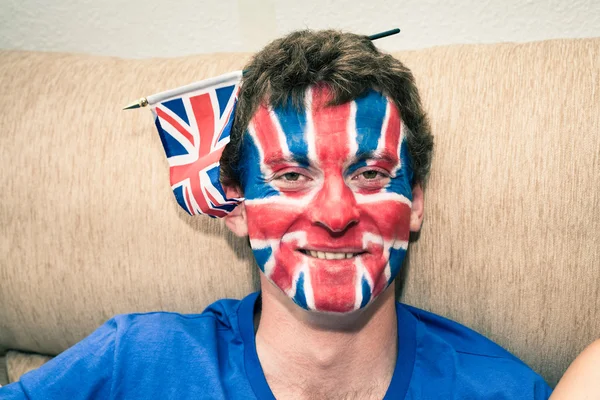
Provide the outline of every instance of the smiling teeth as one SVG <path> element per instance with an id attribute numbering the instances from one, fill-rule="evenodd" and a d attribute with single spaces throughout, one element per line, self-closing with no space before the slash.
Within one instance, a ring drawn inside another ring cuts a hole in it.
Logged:
<path id="1" fill-rule="evenodd" d="M 308 251 L 309 254 L 313 257 L 321 259 L 347 259 L 351 258 L 356 254 L 352 253 L 336 253 L 332 252 L 312 251 Z"/>

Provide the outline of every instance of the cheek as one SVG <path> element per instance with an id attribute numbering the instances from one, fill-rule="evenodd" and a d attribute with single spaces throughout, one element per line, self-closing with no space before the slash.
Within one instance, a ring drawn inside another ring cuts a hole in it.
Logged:
<path id="1" fill-rule="evenodd" d="M 251 204 L 251 202 L 246 202 L 246 208 L 248 228 L 248 234 L 251 240 L 280 240 L 289 229 L 291 225 L 303 215 L 304 209 L 278 204 L 275 200 L 264 204 Z"/>
<path id="2" fill-rule="evenodd" d="M 386 200 L 373 204 L 362 206 L 362 213 L 368 217 L 376 227 L 382 237 L 387 241 L 393 241 L 397 240 L 404 241 L 408 240 L 410 232 L 410 224 L 411 206 L 400 201 Z"/>

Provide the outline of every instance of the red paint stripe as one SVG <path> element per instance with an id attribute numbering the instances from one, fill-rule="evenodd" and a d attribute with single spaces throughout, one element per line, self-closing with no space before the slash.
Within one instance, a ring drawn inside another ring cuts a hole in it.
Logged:
<path id="1" fill-rule="evenodd" d="M 315 148 L 317 157 L 320 163 L 324 164 L 328 160 L 337 160 L 339 164 L 343 163 L 347 159 L 349 150 L 348 136 L 347 132 L 348 120 L 350 116 L 350 102 L 335 106 L 326 106 L 331 96 L 329 87 L 323 86 L 315 86 L 312 91 L 312 112 L 315 140 Z"/>
<path id="2" fill-rule="evenodd" d="M 330 90 L 325 86 L 316 86 L 312 92 L 312 115 L 315 139 L 315 150 L 318 161 L 325 176 L 325 183 L 314 198 L 310 207 L 309 215 L 312 220 L 325 225 L 330 229 L 336 231 L 341 231 L 353 221 L 357 221 L 358 217 L 354 196 L 344 180 L 342 173 L 343 164 L 348 160 L 350 153 L 348 130 L 348 123 L 351 113 L 351 103 L 333 106 L 327 106 L 330 97 Z"/>
<path id="3" fill-rule="evenodd" d="M 277 262 L 272 271 L 270 278 L 278 287 L 285 291 L 289 290 L 292 286 L 292 278 L 290 274 L 287 269 L 282 266 Z"/>
<path id="4" fill-rule="evenodd" d="M 291 289 L 293 284 L 293 277 L 302 265 L 302 258 L 305 257 L 292 249 L 296 247 L 296 243 L 283 243 L 275 253 L 274 258 L 275 262 L 275 266 L 271 272 L 270 278 L 281 288 L 286 291 Z"/>
<path id="5" fill-rule="evenodd" d="M 274 160 L 282 158 L 284 156 L 278 133 L 269 111 L 266 107 L 260 106 L 257 111 L 252 120 L 253 125 L 258 143 L 257 144 L 262 149 L 265 163 L 270 164 Z M 272 165 L 268 165 L 274 170 L 277 168 Z"/>
<path id="6" fill-rule="evenodd" d="M 246 208 L 249 236 L 254 239 L 261 240 L 265 240 L 275 238 L 280 238 L 290 229 L 289 222 L 298 219 L 298 214 L 303 211 L 300 209 L 292 209 L 288 206 L 275 203 L 269 204 L 246 204 Z"/>
<path id="7" fill-rule="evenodd" d="M 327 261 L 317 260 L 311 260 L 311 265 L 309 268 L 314 298 L 315 306 L 316 310 L 338 312 L 346 312 L 354 309 L 355 299 L 356 268 L 351 260 L 347 260 L 347 262 L 337 261 L 334 268 L 326 266 Z"/>
<path id="8" fill-rule="evenodd" d="M 402 241 L 408 241 L 409 237 L 409 231 L 411 207 L 409 205 L 390 200 L 383 200 L 376 203 L 358 205 L 361 210 L 361 214 L 367 216 L 375 222 L 379 232 L 386 241 L 395 238 Z"/>

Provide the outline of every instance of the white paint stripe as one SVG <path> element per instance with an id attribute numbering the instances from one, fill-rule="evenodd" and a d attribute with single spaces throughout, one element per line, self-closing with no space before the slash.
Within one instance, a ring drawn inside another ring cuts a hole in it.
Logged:
<path id="1" fill-rule="evenodd" d="M 382 151 L 385 149 L 386 143 L 386 137 L 387 137 L 386 133 L 389 121 L 390 115 L 390 109 L 391 105 L 389 99 L 388 100 L 386 105 L 386 109 L 384 118 L 381 130 L 377 148 L 378 151 Z"/>
<path id="2" fill-rule="evenodd" d="M 356 270 L 355 279 L 355 297 L 354 310 L 359 309 L 362 302 L 362 277 L 365 273 L 364 271 L 364 267 L 361 262 L 357 259 L 354 264 L 355 264 L 355 272 Z"/>
<path id="3" fill-rule="evenodd" d="M 308 159 L 318 161 L 316 155 L 316 137 L 314 124 L 312 108 L 313 104 L 313 95 L 312 90 L 309 86 L 305 93 L 305 102 L 306 124 L 306 130 L 305 135 L 307 144 L 308 152 Z"/>
<path id="4" fill-rule="evenodd" d="M 286 243 L 287 243 L 295 241 L 298 243 L 298 246 L 303 247 L 307 245 L 307 235 L 305 231 L 297 231 L 293 232 L 289 232 L 285 234 L 284 235 L 281 240 Z"/>
<path id="5" fill-rule="evenodd" d="M 305 196 L 297 198 L 295 198 L 284 196 L 272 196 L 264 198 L 250 199 L 246 199 L 245 202 L 246 206 L 250 206 L 269 205 L 280 206 L 305 207 L 311 202 L 313 198 L 316 195 L 316 191 L 312 191 Z"/>
<path id="6" fill-rule="evenodd" d="M 289 289 L 285 290 L 281 288 L 280 288 L 289 298 L 293 299 L 296 293 L 297 289 L 297 284 L 300 272 L 301 272 L 301 268 L 299 268 L 296 272 L 292 279 L 291 285 Z M 279 287 L 275 282 L 271 281 L 275 286 Z"/>
<path id="7" fill-rule="evenodd" d="M 310 272 L 308 265 L 308 262 L 305 262 L 301 270 L 304 272 L 304 292 L 307 305 L 308 309 L 313 310 L 315 309 L 315 305 L 314 294 Z"/>
<path id="8" fill-rule="evenodd" d="M 400 135 L 399 133 L 400 138 L 399 143 L 398 154 L 400 154 L 399 151 L 400 151 L 400 147 L 402 143 L 406 138 L 405 135 L 406 127 L 404 122 L 401 118 L 400 123 Z"/>
<path id="9" fill-rule="evenodd" d="M 397 176 L 397 172 L 402 169 L 404 160 L 401 159 L 401 149 L 402 145 L 405 140 L 405 135 L 406 127 L 403 120 L 401 120 L 400 123 L 400 131 L 399 136 L 398 147 L 396 150 L 397 154 L 400 159 L 400 163 L 399 161 L 398 166 L 393 172 Z"/>
<path id="10" fill-rule="evenodd" d="M 384 274 L 387 282 L 391 277 L 391 266 L 389 262 L 390 261 L 388 261 L 384 270 Z"/>
<path id="11" fill-rule="evenodd" d="M 259 250 L 273 247 L 273 245 L 276 245 L 276 240 L 270 239 L 250 239 L 251 248 Z"/>
<path id="12" fill-rule="evenodd" d="M 302 273 L 304 268 L 304 264 L 300 264 L 296 269 L 292 278 L 291 286 L 288 290 L 284 290 L 285 293 L 291 298 L 295 297 L 296 293 L 297 293 L 298 283 L 299 278 L 301 273 Z"/>
<path id="13" fill-rule="evenodd" d="M 395 241 L 392 247 L 397 250 L 402 249 L 407 250 L 408 248 L 409 242 L 407 241 Z"/>
<path id="14" fill-rule="evenodd" d="M 370 242 L 374 243 L 377 245 L 383 246 L 384 242 L 383 238 L 379 235 L 373 233 L 367 232 L 363 234 L 363 241 L 362 246 L 363 244 L 363 249 L 367 249 Z"/>
<path id="15" fill-rule="evenodd" d="M 273 269 L 275 266 L 275 259 L 274 255 L 279 249 L 279 245 L 278 240 L 274 239 L 261 240 L 259 239 L 250 239 L 251 248 L 255 250 L 260 250 L 270 248 L 271 250 L 271 254 L 269 258 L 265 263 L 264 268 L 264 273 L 270 280 Z"/>
<path id="16" fill-rule="evenodd" d="M 355 196 L 357 204 L 367 204 L 379 202 L 384 201 L 393 201 L 406 204 L 406 205 L 411 206 L 412 202 L 404 196 L 400 194 L 392 192 L 380 192 L 378 193 L 365 195 L 359 193 L 355 193 Z"/>
<path id="17" fill-rule="evenodd" d="M 371 289 L 371 293 L 375 285 L 374 284 L 373 277 L 369 274 L 367 269 L 364 266 L 360 260 L 361 259 L 356 260 L 359 262 L 364 273 L 365 274 L 363 274 L 367 281 Z"/>
<path id="18" fill-rule="evenodd" d="M 370 289 L 370 293 L 372 297 L 374 286 L 374 282 L 368 271 L 360 259 L 361 258 L 356 258 L 355 264 L 357 272 L 357 276 L 356 289 L 357 296 L 355 302 L 355 310 L 359 309 L 361 304 L 363 300 L 362 287 L 362 282 L 363 278 L 366 279 Z"/>
<path id="19" fill-rule="evenodd" d="M 264 272 L 266 276 L 270 278 L 272 274 L 275 264 L 275 259 L 273 254 L 273 252 L 267 261 L 264 266 Z"/>
<path id="20" fill-rule="evenodd" d="M 358 149 L 357 138 L 356 121 L 357 105 L 355 101 L 350 102 L 350 115 L 348 119 L 347 128 L 349 154 L 346 160 L 349 160 L 356 155 Z"/>

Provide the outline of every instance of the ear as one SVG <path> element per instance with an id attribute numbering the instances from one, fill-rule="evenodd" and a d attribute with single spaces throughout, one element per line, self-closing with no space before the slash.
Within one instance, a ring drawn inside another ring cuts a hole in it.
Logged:
<path id="1" fill-rule="evenodd" d="M 245 204 L 243 201 L 235 207 L 234 210 L 224 217 L 225 223 L 228 228 L 237 236 L 242 237 L 248 236 L 248 229 L 246 215 Z M 241 190 L 237 187 L 223 186 L 227 198 L 232 198 L 236 197 L 239 198 L 243 197 Z"/>
<path id="2" fill-rule="evenodd" d="M 410 223 L 410 232 L 418 232 L 421 227 L 423 219 L 424 201 L 424 195 L 422 187 L 420 183 L 416 183 L 413 187 L 412 192 L 412 198 L 413 196 Z"/>

